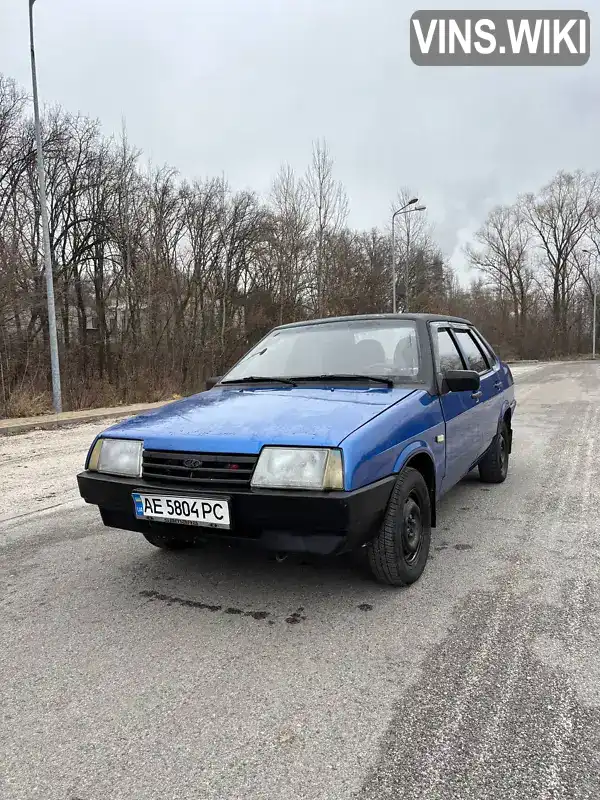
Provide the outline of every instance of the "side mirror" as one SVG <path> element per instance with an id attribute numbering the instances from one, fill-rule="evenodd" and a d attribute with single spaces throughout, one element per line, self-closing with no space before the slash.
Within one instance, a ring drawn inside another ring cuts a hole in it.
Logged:
<path id="1" fill-rule="evenodd" d="M 224 376 L 217 376 L 215 377 L 211 377 L 206 380 L 206 389 L 204 390 L 209 390 L 213 388 L 221 379 Z"/>
<path id="2" fill-rule="evenodd" d="M 480 386 L 480 377 L 477 372 L 469 370 L 450 370 L 445 372 L 443 377 L 445 386 L 448 390 L 453 392 L 468 391 L 474 392 L 479 390 Z"/>

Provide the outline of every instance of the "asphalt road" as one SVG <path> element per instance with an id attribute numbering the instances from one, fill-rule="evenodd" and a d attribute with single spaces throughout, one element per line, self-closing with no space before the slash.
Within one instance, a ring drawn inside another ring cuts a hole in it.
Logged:
<path id="1" fill-rule="evenodd" d="M 600 425 L 600 364 L 570 364 L 518 367 L 514 451 L 506 484 L 489 487 L 470 475 L 443 502 L 433 540 L 432 559 L 419 583 L 406 591 L 379 587 L 340 562 L 313 565 L 279 564 L 232 550 L 169 554 L 155 550 L 138 535 L 104 529 L 95 510 L 79 502 L 73 480 L 98 425 L 0 439 L 0 797 L 4 800 L 302 800 L 471 800 L 545 800 L 600 797 L 600 539 L 598 506 Z"/>

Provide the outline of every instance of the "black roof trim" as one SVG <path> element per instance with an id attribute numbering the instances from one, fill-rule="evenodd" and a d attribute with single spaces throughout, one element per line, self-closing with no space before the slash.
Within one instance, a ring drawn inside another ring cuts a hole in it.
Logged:
<path id="1" fill-rule="evenodd" d="M 278 330 L 311 325 L 331 323 L 334 322 L 380 320 L 407 320 L 429 322 L 453 322 L 472 325 L 467 319 L 446 315 L 442 315 L 426 313 L 404 313 L 400 314 L 386 313 L 380 314 L 371 314 L 353 315 L 333 317 L 299 321 L 278 326 L 273 330 Z"/>

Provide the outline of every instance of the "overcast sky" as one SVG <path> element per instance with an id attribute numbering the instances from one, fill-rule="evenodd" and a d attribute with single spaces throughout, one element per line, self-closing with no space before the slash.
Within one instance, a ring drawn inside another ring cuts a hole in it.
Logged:
<path id="1" fill-rule="evenodd" d="M 326 138 L 351 202 L 350 224 L 357 227 L 386 226 L 393 197 L 402 186 L 411 186 L 428 206 L 437 239 L 456 267 L 461 268 L 460 247 L 494 204 L 512 201 L 518 193 L 539 188 L 559 169 L 597 169 L 600 165 L 600 62 L 594 54 L 594 3 L 582 0 L 507 2 L 428 1 L 419 6 L 396 0 L 37 0 L 35 6 L 38 67 L 41 100 L 100 119 L 107 133 L 118 132 L 125 117 L 130 139 L 157 163 L 169 162 L 188 178 L 225 174 L 233 186 L 265 192 L 283 160 L 303 172 L 310 158 L 312 140 Z M 591 12 L 592 54 L 587 66 L 570 68 L 456 67 L 427 68 L 413 66 L 409 54 L 409 18 L 418 8 L 475 9 L 519 8 L 574 8 Z M 27 17 L 27 0 L 0 0 L 0 70 L 30 89 Z"/>

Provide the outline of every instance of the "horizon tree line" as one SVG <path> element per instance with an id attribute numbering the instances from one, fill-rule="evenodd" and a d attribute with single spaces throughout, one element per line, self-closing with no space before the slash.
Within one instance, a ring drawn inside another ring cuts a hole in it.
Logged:
<path id="1" fill-rule="evenodd" d="M 170 166 L 148 167 L 125 133 L 112 137 L 102 135 L 99 122 L 52 107 L 44 113 L 43 133 L 64 407 L 68 409 L 156 399 L 201 391 L 208 376 L 221 373 L 274 325 L 309 318 L 391 310 L 390 225 L 359 231 L 348 226 L 349 202 L 344 187 L 335 176 L 333 159 L 325 141 L 314 142 L 310 162 L 301 176 L 285 163 L 274 177 L 268 196 L 233 189 L 224 178 L 184 179 Z M 404 277 L 407 273 L 410 310 L 452 314 L 472 319 L 506 359 L 556 357 L 590 352 L 594 256 L 600 254 L 600 179 L 598 173 L 558 173 L 545 188 L 491 211 L 463 255 L 475 276 L 463 287 L 435 241 L 434 230 L 424 214 L 408 214 L 398 218 L 396 247 L 400 311 L 404 302 Z M 0 415 L 35 414 L 50 408 L 50 374 L 46 301 L 33 125 L 28 113 L 28 98 L 12 80 L 0 74 Z M 393 205 L 403 204 L 412 193 L 405 187 Z"/>

